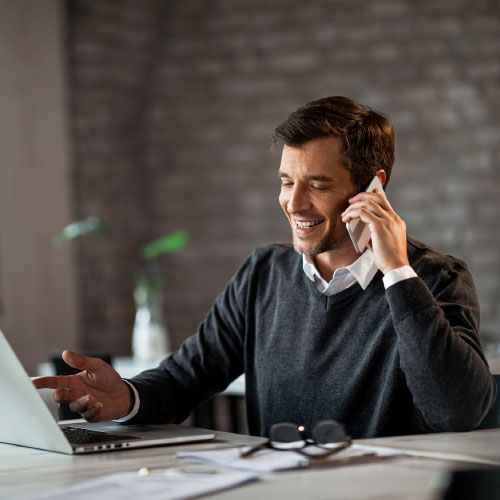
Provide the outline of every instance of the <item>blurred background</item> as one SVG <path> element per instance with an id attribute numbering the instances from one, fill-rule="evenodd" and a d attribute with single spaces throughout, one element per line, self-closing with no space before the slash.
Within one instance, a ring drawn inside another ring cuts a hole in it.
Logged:
<path id="1" fill-rule="evenodd" d="M 194 332 L 219 292 L 254 246 L 290 239 L 288 225 L 277 204 L 279 151 L 270 151 L 273 128 L 301 104 L 327 95 L 346 95 L 391 116 L 396 132 L 396 161 L 387 194 L 397 212 L 407 221 L 409 235 L 467 262 L 475 280 L 482 310 L 482 336 L 490 351 L 500 339 L 500 11 L 498 0 L 308 0 L 0 0 L 0 326 L 30 374 L 54 351 L 69 348 L 129 356 L 136 308 L 133 294 L 142 245 L 177 229 L 189 232 L 190 242 L 182 251 L 161 256 L 163 284 L 162 308 L 173 349 Z M 91 215 L 99 216 L 107 228 L 105 235 L 90 235 L 58 247 L 53 240 L 65 225 Z"/>

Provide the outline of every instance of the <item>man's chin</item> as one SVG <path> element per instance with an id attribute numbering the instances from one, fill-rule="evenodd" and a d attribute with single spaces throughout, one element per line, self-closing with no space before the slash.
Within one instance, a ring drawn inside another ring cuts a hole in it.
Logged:
<path id="1" fill-rule="evenodd" d="M 309 247 L 302 244 L 294 239 L 293 242 L 294 248 L 296 252 L 304 255 L 308 257 L 314 257 L 329 250 L 328 249 L 324 249 L 321 247 Z"/>
<path id="2" fill-rule="evenodd" d="M 314 257 L 320 254 L 341 249 L 346 244 L 346 241 L 338 241 L 333 239 L 325 241 L 321 241 L 314 245 L 307 245 L 300 241 L 294 235 L 293 239 L 293 243 L 295 251 L 308 257 Z M 351 245 L 350 240 L 347 243 Z"/>

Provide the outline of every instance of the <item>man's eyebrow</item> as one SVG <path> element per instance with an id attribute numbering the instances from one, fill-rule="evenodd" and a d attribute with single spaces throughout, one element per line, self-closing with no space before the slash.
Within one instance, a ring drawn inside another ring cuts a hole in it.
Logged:
<path id="1" fill-rule="evenodd" d="M 327 182 L 331 182 L 334 180 L 333 179 L 327 176 L 321 175 L 309 175 L 311 176 L 306 176 L 307 180 L 312 181 Z M 286 173 L 282 171 L 279 171 L 279 174 L 278 174 L 280 178 L 289 178 L 290 176 Z"/>
<path id="2" fill-rule="evenodd" d="M 319 175 L 310 175 L 312 176 L 307 176 L 308 180 L 318 181 L 323 182 L 332 182 L 333 180 L 333 179 L 327 176 Z"/>

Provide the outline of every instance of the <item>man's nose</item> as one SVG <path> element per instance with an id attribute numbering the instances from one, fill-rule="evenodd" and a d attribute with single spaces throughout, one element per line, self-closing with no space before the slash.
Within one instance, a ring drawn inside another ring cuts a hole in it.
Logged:
<path id="1" fill-rule="evenodd" d="M 287 208 L 288 212 L 293 214 L 302 212 L 309 209 L 311 205 L 307 191 L 302 187 L 298 185 L 295 185 L 290 194 L 290 197 L 287 204 Z"/>

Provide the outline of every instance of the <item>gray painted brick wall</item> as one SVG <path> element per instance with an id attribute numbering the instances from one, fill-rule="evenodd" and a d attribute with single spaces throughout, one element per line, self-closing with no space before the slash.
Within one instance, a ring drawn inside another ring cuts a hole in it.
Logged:
<path id="1" fill-rule="evenodd" d="M 391 116 L 396 129 L 396 161 L 387 196 L 407 223 L 409 234 L 468 263 L 475 279 L 482 308 L 483 334 L 500 340 L 500 235 L 499 228 L 500 148 L 500 7 L 496 0 L 348 1 L 246 0 L 68 1 L 68 58 L 74 155 L 74 218 L 96 213 L 104 217 L 110 229 L 107 238 L 90 238 L 78 244 L 82 347 L 120 354 L 128 353 L 134 310 L 131 292 L 140 244 L 175 229 L 188 229 L 193 241 L 183 252 L 163 259 L 166 288 L 165 312 L 175 346 L 194 331 L 218 293 L 253 247 L 272 241 L 289 239 L 289 229 L 277 203 L 279 151 L 270 153 L 270 137 L 275 125 L 301 104 L 326 95 L 347 95 Z"/>

